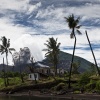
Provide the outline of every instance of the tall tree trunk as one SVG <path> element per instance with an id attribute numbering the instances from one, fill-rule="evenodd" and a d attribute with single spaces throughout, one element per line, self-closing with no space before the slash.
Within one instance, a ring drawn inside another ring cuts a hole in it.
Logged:
<path id="1" fill-rule="evenodd" d="M 6 54 L 6 61 L 7 65 L 6 72 L 7 83 L 6 81 L 8 87 L 9 83 L 8 74 L 8 63 L 7 52 Z"/>
<path id="2" fill-rule="evenodd" d="M 37 84 L 36 75 L 34 72 L 35 84 Z"/>
<path id="3" fill-rule="evenodd" d="M 71 63 L 69 74 L 69 79 L 68 86 L 69 90 L 71 87 L 70 83 L 71 85 L 71 77 L 72 69 L 74 58 L 75 51 L 76 45 L 76 37 L 74 33 L 74 28 L 73 31 L 72 31 L 75 39 L 74 44 L 73 53 Z"/>
<path id="4" fill-rule="evenodd" d="M 58 75 L 57 70 L 57 63 L 55 66 L 56 73 L 54 74 Z"/>
<path id="5" fill-rule="evenodd" d="M 54 64 L 55 76 L 57 76 L 57 68 L 56 64 Z"/>
<path id="6" fill-rule="evenodd" d="M 34 63 L 33 58 L 31 62 L 32 64 L 32 72 L 34 76 L 35 80 L 35 84 L 37 84 L 36 75 L 35 74 L 34 67 Z"/>
<path id="7" fill-rule="evenodd" d="M 20 67 L 20 75 L 22 83 L 24 83 L 23 74 L 22 73 L 21 64 Z"/>
<path id="8" fill-rule="evenodd" d="M 57 57 L 56 56 L 58 55 L 54 54 L 54 62 L 53 60 L 55 72 L 55 76 L 57 76 L 58 72 L 57 74 Z"/>
<path id="9" fill-rule="evenodd" d="M 35 80 L 35 84 L 37 84 L 36 75 L 33 67 L 33 71 Z"/>
<path id="10" fill-rule="evenodd" d="M 15 62 L 14 58 L 13 57 L 12 53 L 11 53 L 14 65 L 13 66 L 12 70 L 13 74 L 13 78 L 15 78 L 14 74 Z"/>
<path id="11" fill-rule="evenodd" d="M 95 64 L 96 67 L 99 75 L 100 77 L 100 71 L 98 67 L 97 63 L 93 50 L 88 36 L 87 31 L 85 31 L 88 42 L 93 56 Z"/>
<path id="12" fill-rule="evenodd" d="M 3 66 L 4 78 L 4 82 L 6 88 L 7 86 L 6 81 L 5 70 L 4 61 L 4 57 L 3 59 Z"/>
<path id="13" fill-rule="evenodd" d="M 24 82 L 22 72 L 20 61 L 20 54 L 19 57 L 19 63 L 20 73 L 20 77 L 23 84 Z"/>

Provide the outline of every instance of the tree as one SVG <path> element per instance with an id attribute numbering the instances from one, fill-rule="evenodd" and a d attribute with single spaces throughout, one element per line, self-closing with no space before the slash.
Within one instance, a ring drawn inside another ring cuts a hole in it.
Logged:
<path id="1" fill-rule="evenodd" d="M 95 74 L 96 74 L 96 68 L 94 64 L 92 63 L 90 67 L 90 71 L 92 75 Z"/>
<path id="2" fill-rule="evenodd" d="M 68 88 L 71 88 L 70 84 L 71 76 L 72 69 L 74 57 L 76 45 L 76 37 L 75 32 L 76 30 L 78 34 L 82 34 L 81 33 L 79 30 L 79 28 L 82 26 L 77 24 L 79 24 L 80 17 L 79 17 L 75 19 L 74 15 L 73 14 L 67 17 L 65 17 L 66 21 L 68 24 L 68 26 L 72 31 L 70 35 L 70 38 L 74 38 L 75 39 L 74 44 L 73 52 L 72 57 L 70 69 L 69 74 L 69 81 Z"/>
<path id="3" fill-rule="evenodd" d="M 15 49 L 14 48 L 10 48 L 10 39 L 8 39 L 4 36 L 2 37 L 0 38 L 2 39 L 0 39 L 2 43 L 1 45 L 0 43 L 0 49 L 1 55 L 5 53 L 6 57 L 6 62 L 8 68 L 8 60 L 7 56 L 8 58 L 8 53 L 11 53 L 11 51 L 15 51 Z M 9 85 L 8 76 L 6 75 L 7 80 L 6 84 L 7 82 L 7 85 Z M 7 71 L 7 68 L 6 69 Z"/>
<path id="4" fill-rule="evenodd" d="M 5 70 L 4 61 L 4 57 L 3 60 L 3 70 L 4 76 L 3 74 L 4 80 L 5 88 L 7 86 L 6 79 L 5 75 L 6 77 Z"/>
<path id="5" fill-rule="evenodd" d="M 24 82 L 24 80 L 22 71 L 20 58 L 20 53 L 19 55 L 19 61 L 20 73 L 20 77 L 23 84 Z"/>
<path id="6" fill-rule="evenodd" d="M 51 39 L 50 37 L 48 41 L 47 39 L 47 45 L 45 42 L 45 44 L 47 47 L 46 51 L 48 52 L 44 55 L 50 60 L 50 61 L 53 65 L 55 70 L 55 75 L 57 75 L 57 65 L 59 61 L 59 54 L 60 48 L 59 50 L 60 43 L 57 43 L 57 37 L 56 40 L 52 37 Z"/>
<path id="7" fill-rule="evenodd" d="M 29 67 L 29 68 L 32 74 L 33 73 L 34 74 L 35 82 L 36 85 L 37 83 L 35 71 L 34 65 L 35 63 L 35 58 L 34 60 L 32 56 L 30 60 L 32 64 L 32 67 Z"/>
<path id="8" fill-rule="evenodd" d="M 87 31 L 85 31 L 88 42 L 93 56 L 95 63 L 95 65 L 99 75 L 100 77 L 100 71 L 98 67 L 97 63 L 93 50 L 88 36 Z"/>
<path id="9" fill-rule="evenodd" d="M 72 73 L 75 74 L 79 74 L 78 69 L 79 69 L 80 65 L 77 64 L 79 63 L 74 62 L 72 68 Z"/>

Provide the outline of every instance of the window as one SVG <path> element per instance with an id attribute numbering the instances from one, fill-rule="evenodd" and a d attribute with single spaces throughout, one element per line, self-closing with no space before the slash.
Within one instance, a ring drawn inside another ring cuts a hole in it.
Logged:
<path id="1" fill-rule="evenodd" d="M 30 79 L 32 77 L 30 73 Z"/>

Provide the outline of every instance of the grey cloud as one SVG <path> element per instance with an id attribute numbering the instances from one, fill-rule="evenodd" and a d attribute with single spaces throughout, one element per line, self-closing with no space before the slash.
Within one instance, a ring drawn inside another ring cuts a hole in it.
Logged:
<path id="1" fill-rule="evenodd" d="M 80 50 L 89 51 L 91 50 L 89 44 L 85 44 L 85 46 L 84 44 L 82 48 L 82 46 L 80 47 L 81 46 L 77 47 L 76 46 L 76 50 Z M 100 44 L 94 44 L 92 43 L 91 45 L 93 50 L 98 51 L 100 50 Z M 61 49 L 66 50 L 73 50 L 73 46 L 64 46 L 66 47 L 61 47 Z"/>
<path id="2" fill-rule="evenodd" d="M 30 63 L 30 59 L 31 55 L 30 51 L 28 47 L 23 47 L 25 48 L 21 48 L 19 52 L 15 52 L 13 55 L 13 59 L 15 66 L 17 65 L 26 64 Z"/>

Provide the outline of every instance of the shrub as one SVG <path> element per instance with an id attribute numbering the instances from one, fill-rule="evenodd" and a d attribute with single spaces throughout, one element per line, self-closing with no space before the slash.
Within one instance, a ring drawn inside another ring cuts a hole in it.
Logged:
<path id="1" fill-rule="evenodd" d="M 55 88 L 56 91 L 58 91 L 64 88 L 65 86 L 65 84 L 63 83 L 59 83 Z"/>
<path id="2" fill-rule="evenodd" d="M 80 86 L 84 86 L 90 82 L 90 77 L 89 79 L 90 75 L 91 74 L 89 74 L 86 72 L 87 73 L 83 73 L 80 78 L 79 80 L 79 84 Z"/>
<path id="3" fill-rule="evenodd" d="M 100 90 L 100 80 L 96 82 L 96 89 L 99 90 Z"/>
<path id="4" fill-rule="evenodd" d="M 91 90 L 95 89 L 96 85 L 96 82 L 94 80 L 90 80 L 90 82 L 84 87 L 87 89 Z"/>

